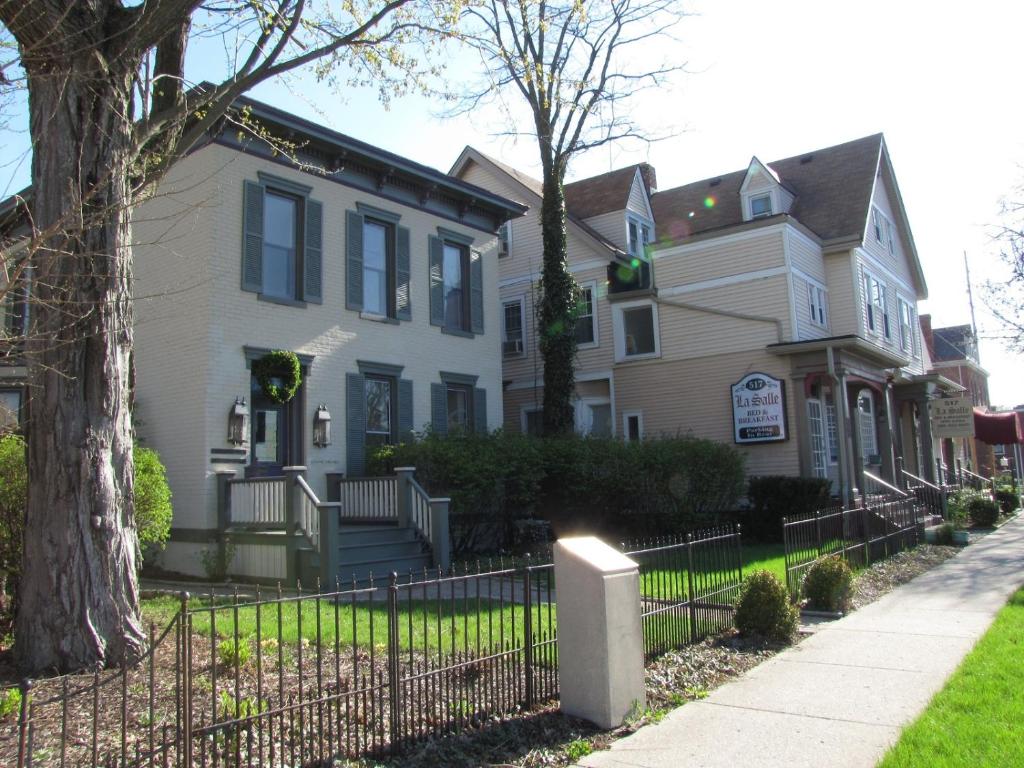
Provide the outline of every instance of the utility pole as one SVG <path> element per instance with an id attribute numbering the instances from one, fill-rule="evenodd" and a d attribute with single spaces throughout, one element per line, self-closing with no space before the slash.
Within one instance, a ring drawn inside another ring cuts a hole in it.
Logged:
<path id="1" fill-rule="evenodd" d="M 980 365 L 980 351 L 978 348 L 978 335 L 972 289 L 970 277 L 968 259 L 966 250 L 964 250 L 964 262 L 967 288 L 971 317 L 971 324 L 975 351 L 976 360 Z"/>

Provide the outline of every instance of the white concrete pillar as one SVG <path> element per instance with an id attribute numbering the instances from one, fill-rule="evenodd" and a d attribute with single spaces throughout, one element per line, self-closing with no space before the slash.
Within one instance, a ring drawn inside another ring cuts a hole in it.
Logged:
<path id="1" fill-rule="evenodd" d="M 554 549 L 554 557 L 558 626 L 557 638 L 561 708 L 565 714 L 585 719 L 604 729 L 618 727 L 632 713 L 645 708 L 644 661 L 638 564 L 595 537 L 575 537 L 557 540 Z"/>

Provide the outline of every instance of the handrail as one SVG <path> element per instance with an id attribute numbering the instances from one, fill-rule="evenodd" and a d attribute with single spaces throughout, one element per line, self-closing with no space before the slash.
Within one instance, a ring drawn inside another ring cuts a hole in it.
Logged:
<path id="1" fill-rule="evenodd" d="M 961 472 L 984 483 L 989 483 L 990 479 L 973 472 L 970 470 L 965 468 L 961 468 Z"/>
<path id="2" fill-rule="evenodd" d="M 409 483 L 411 494 L 410 521 L 427 542 L 433 544 L 432 537 L 431 514 L 431 498 L 414 477 L 409 476 Z"/>
<path id="3" fill-rule="evenodd" d="M 915 475 L 905 470 L 901 470 L 902 475 L 926 487 L 940 492 L 940 488 L 925 479 Z"/>
<path id="4" fill-rule="evenodd" d="M 302 475 L 298 475 L 294 480 L 303 493 L 303 502 L 300 506 L 298 517 L 299 528 L 316 550 L 320 551 L 320 509 L 340 509 L 341 502 L 321 502 L 316 494 Z"/>
<path id="5" fill-rule="evenodd" d="M 908 498 L 909 494 L 869 472 L 865 471 L 863 473 L 864 477 L 879 486 L 897 494 L 901 497 Z"/>

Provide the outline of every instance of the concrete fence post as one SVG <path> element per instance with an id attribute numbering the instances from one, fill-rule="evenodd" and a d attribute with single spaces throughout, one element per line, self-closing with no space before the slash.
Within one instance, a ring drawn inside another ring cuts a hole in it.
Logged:
<path id="1" fill-rule="evenodd" d="M 431 498 L 429 501 L 431 513 L 431 543 L 433 551 L 434 566 L 445 570 L 449 569 L 451 564 L 449 518 L 450 498 Z"/>
<path id="2" fill-rule="evenodd" d="M 412 502 L 412 482 L 415 472 L 415 467 L 396 467 L 395 472 L 397 476 L 397 515 L 399 528 L 406 528 L 410 526 Z"/>
<path id="3" fill-rule="evenodd" d="M 285 534 L 286 560 L 286 584 L 290 587 L 296 584 L 299 572 L 298 561 L 298 548 L 300 532 L 299 515 L 303 492 L 297 481 L 297 477 L 303 477 L 307 467 L 301 466 L 290 466 L 281 468 L 286 479 L 285 486 Z"/>
<path id="4" fill-rule="evenodd" d="M 557 540 L 554 549 L 555 582 L 557 586 L 559 686 L 562 712 L 594 723 L 604 729 L 618 727 L 633 713 L 643 710 L 646 704 L 644 680 L 644 654 L 638 564 L 595 537 L 575 537 Z"/>

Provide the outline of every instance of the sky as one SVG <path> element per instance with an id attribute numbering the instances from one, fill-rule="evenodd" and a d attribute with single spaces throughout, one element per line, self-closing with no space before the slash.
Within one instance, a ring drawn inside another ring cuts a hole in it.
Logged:
<path id="1" fill-rule="evenodd" d="M 990 372 L 990 394 L 993 405 L 1009 406 L 1024 403 L 1024 357 L 1009 353 L 1000 341 L 984 337 L 1000 333 L 999 325 L 986 310 L 980 284 L 1003 274 L 991 233 L 1000 220 L 1000 201 L 1024 181 L 1024 98 L 1020 90 L 1020 30 L 1024 28 L 1024 2 L 979 0 L 971 3 L 861 0 L 855 3 L 785 0 L 769 3 L 744 0 L 697 0 L 683 5 L 691 14 L 658 54 L 687 67 L 665 88 L 640 94 L 633 109 L 643 123 L 672 130 L 672 137 L 651 145 L 626 145 L 600 149 L 576 159 L 569 169 L 569 181 L 645 160 L 655 166 L 660 190 L 746 167 L 754 154 L 766 163 L 879 132 L 884 133 L 930 292 L 920 305 L 935 327 L 971 323 L 963 253 L 968 254 L 981 344 L 981 365 Z M 337 93 L 308 75 L 260 85 L 252 96 L 446 172 L 466 144 L 539 177 L 537 150 L 529 136 L 511 139 L 494 110 L 459 118 L 440 118 L 437 104 L 421 97 L 404 97 L 385 110 L 372 90 Z M 11 112 L 11 130 L 0 132 L 0 195 L 5 196 L 28 184 L 24 110 Z M 199 48 L 192 53 L 191 71 L 216 69 L 219 50 Z M 464 57 L 449 66 L 450 78 L 472 71 L 474 60 Z"/>

